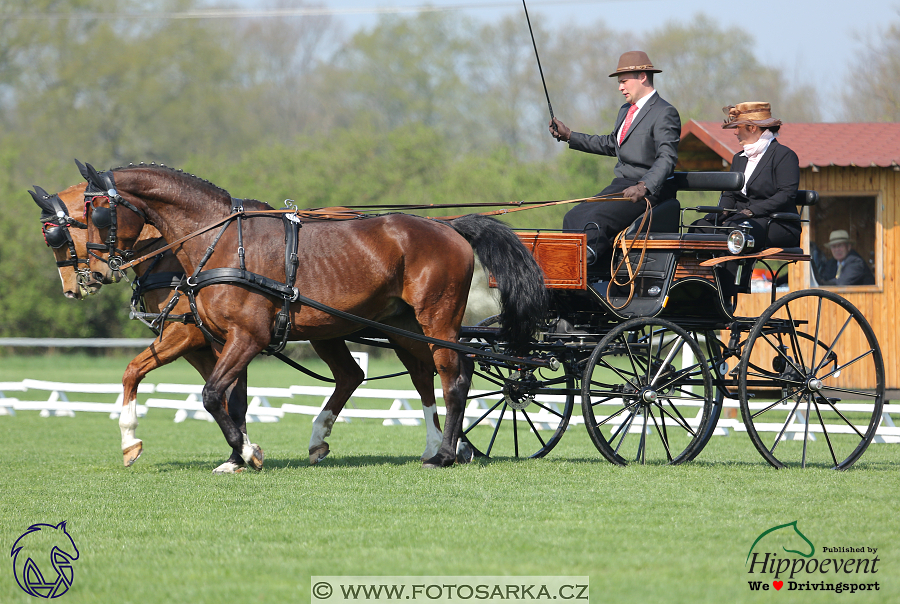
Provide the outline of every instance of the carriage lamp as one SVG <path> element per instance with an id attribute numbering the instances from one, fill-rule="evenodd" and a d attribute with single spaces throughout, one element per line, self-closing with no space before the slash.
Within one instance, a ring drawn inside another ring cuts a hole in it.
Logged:
<path id="1" fill-rule="evenodd" d="M 746 251 L 754 248 L 755 242 L 753 236 L 741 230 L 732 230 L 727 237 L 727 247 L 730 252 L 735 255 L 740 254 Z"/>

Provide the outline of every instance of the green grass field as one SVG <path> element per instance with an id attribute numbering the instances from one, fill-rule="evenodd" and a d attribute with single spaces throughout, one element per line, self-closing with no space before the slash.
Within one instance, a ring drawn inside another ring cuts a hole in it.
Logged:
<path id="1" fill-rule="evenodd" d="M 899 447 L 875 443 L 851 470 L 841 473 L 819 468 L 776 471 L 764 463 L 744 434 L 714 438 L 695 462 L 677 467 L 656 466 L 617 468 L 601 460 L 582 426 L 574 426 L 544 460 L 482 460 L 440 471 L 422 470 L 418 457 L 424 447 L 424 428 L 382 426 L 379 420 L 337 424 L 330 440 L 333 454 L 316 468 L 307 466 L 310 417 L 288 416 L 276 424 L 250 424 L 250 436 L 267 451 L 263 472 L 218 477 L 209 473 L 228 453 L 216 425 L 203 421 L 172 422 L 174 411 L 152 409 L 137 429 L 145 444 L 144 454 L 131 469 L 121 467 L 117 423 L 102 414 L 79 413 L 75 418 L 40 418 L 35 411 L 0 417 L 0 452 L 7 465 L 0 475 L 0 545 L 8 549 L 30 524 L 66 522 L 80 553 L 73 586 L 60 602 L 309 602 L 311 575 L 589 575 L 592 602 L 900 602 L 900 524 L 897 511 Z M 853 556 L 821 553 L 821 547 L 878 547 L 878 574 L 805 575 L 809 581 L 879 582 L 880 591 L 860 593 L 750 591 L 747 581 L 773 578 L 748 572 L 744 562 L 755 539 L 769 528 L 796 520 L 798 529 L 816 545 L 818 558 Z M 61 356 L 51 358 L 4 357 L 0 381 L 35 379 L 117 382 L 128 358 Z M 302 382 L 295 372 L 263 360 L 251 366 L 251 385 L 279 386 Z M 0 602 L 33 602 L 15 583 L 10 561 L 0 569 Z M 196 382 L 189 367 L 176 365 L 149 375 L 150 382 Z M 396 386 L 409 388 L 408 380 L 399 377 Z"/>

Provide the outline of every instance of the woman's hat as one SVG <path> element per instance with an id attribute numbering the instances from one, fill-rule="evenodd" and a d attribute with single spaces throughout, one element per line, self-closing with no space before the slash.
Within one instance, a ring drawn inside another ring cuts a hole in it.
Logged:
<path id="1" fill-rule="evenodd" d="M 643 51 L 630 51 L 621 55 L 616 70 L 608 76 L 614 77 L 623 73 L 636 72 L 660 73 L 662 70 L 654 68 L 647 54 Z"/>
<path id="2" fill-rule="evenodd" d="M 849 233 L 845 230 L 841 229 L 830 232 L 829 240 L 827 244 L 829 247 L 835 245 L 847 243 L 851 243 L 851 239 L 849 237 Z"/>
<path id="3" fill-rule="evenodd" d="M 771 112 L 770 104 L 765 102 L 746 102 L 723 107 L 723 112 L 728 116 L 725 121 L 722 129 L 732 129 L 742 124 L 753 124 L 762 127 L 782 126 L 782 121 L 772 117 Z"/>

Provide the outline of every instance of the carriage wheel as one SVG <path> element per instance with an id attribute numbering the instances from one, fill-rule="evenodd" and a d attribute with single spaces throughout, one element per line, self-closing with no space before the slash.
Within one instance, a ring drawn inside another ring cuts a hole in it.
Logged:
<path id="1" fill-rule="evenodd" d="M 557 370 L 525 367 L 508 368 L 477 361 L 469 392 L 463 431 L 463 436 L 474 450 L 476 456 L 542 458 L 558 443 L 567 428 L 574 404 L 575 376 L 563 362 Z M 482 327 L 495 325 L 499 321 L 495 315 L 477 324 Z M 484 342 L 486 348 L 502 353 L 503 349 Z"/>
<path id="2" fill-rule="evenodd" d="M 789 465 L 824 465 L 845 470 L 859 459 L 873 438 L 881 418 L 885 385 L 883 357 L 873 330 L 861 312 L 848 301 L 835 293 L 821 290 L 804 290 L 789 294 L 772 304 L 762 315 L 747 340 L 739 367 L 739 396 L 744 424 L 753 443 L 764 458 L 772 465 L 779 468 Z"/>
<path id="3" fill-rule="evenodd" d="M 603 456 L 612 463 L 623 466 L 631 462 L 680 464 L 698 455 L 714 430 L 713 408 L 716 394 L 708 364 L 699 345 L 684 329 L 666 320 L 639 318 L 622 323 L 607 334 L 594 350 L 585 369 L 582 390 L 582 408 L 585 424 L 592 441 Z M 681 368 L 683 354 L 688 348 L 693 355 L 693 361 Z"/>

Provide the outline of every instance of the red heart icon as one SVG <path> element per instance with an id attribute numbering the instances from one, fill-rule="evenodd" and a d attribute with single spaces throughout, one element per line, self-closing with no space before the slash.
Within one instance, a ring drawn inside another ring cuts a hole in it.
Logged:
<path id="1" fill-rule="evenodd" d="M 783 581 L 773 581 L 773 586 L 774 586 L 776 590 L 780 590 L 783 586 Z"/>

